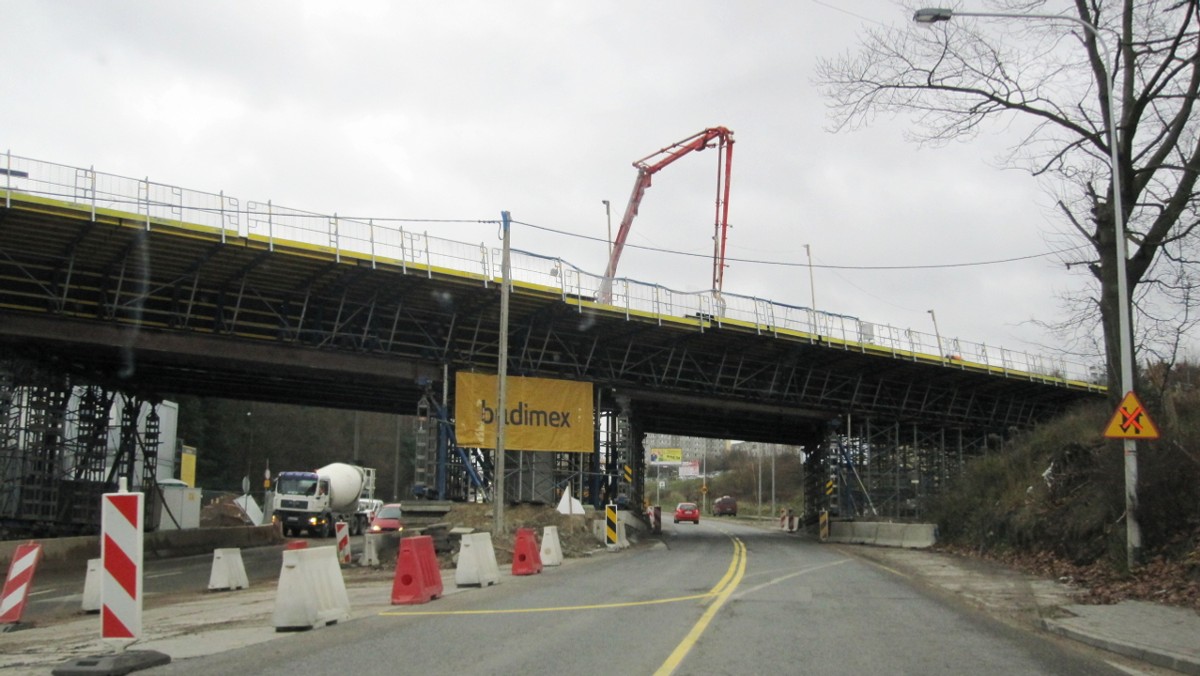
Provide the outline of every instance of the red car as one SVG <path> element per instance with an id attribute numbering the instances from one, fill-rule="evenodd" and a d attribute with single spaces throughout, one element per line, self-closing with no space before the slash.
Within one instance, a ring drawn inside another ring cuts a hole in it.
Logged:
<path id="1" fill-rule="evenodd" d="M 369 532 L 376 533 L 394 531 L 402 531 L 404 526 L 401 520 L 402 516 L 401 504 L 396 503 L 383 505 L 376 513 L 370 524 Z"/>
<path id="2" fill-rule="evenodd" d="M 697 504 L 690 502 L 679 503 L 675 511 L 674 519 L 674 523 L 678 524 L 682 521 L 690 521 L 698 525 L 700 518 L 700 511 Z"/>

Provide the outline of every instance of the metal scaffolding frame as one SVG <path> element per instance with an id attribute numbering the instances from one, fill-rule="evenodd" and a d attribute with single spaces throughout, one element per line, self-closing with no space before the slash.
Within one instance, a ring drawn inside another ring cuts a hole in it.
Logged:
<path id="1" fill-rule="evenodd" d="M 160 441 L 159 419 L 155 404 L 75 377 L 61 368 L 11 356 L 0 363 L 0 533 L 18 536 L 86 534 L 99 530 L 100 495 L 117 490 L 119 478 L 126 478 L 131 490 L 153 487 L 156 483 L 157 460 Z M 116 452 L 110 455 L 109 443 L 113 408 L 119 409 L 120 417 L 116 429 L 121 440 Z M 156 508 L 156 491 L 147 490 L 146 515 L 153 515 Z M 152 404 L 143 417 L 143 404 Z"/>
<path id="2" fill-rule="evenodd" d="M 867 418 L 857 421 L 851 430 L 831 429 L 821 447 L 806 460 L 806 509 L 811 519 L 819 510 L 827 510 L 831 516 L 841 518 L 884 518 L 892 520 L 918 520 L 923 517 L 926 499 L 939 494 L 951 479 L 961 473 L 969 460 L 986 452 L 990 439 L 1001 439 L 1004 431 L 943 425 L 931 422 L 903 421 Z"/>

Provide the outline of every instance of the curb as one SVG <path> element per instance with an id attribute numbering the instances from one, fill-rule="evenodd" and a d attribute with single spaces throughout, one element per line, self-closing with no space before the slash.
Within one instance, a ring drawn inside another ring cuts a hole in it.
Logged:
<path id="1" fill-rule="evenodd" d="M 1173 653 L 1163 649 L 1141 646 L 1129 641 L 1119 641 L 1107 636 L 1082 630 L 1068 625 L 1059 620 L 1043 619 L 1038 622 L 1042 629 L 1050 633 L 1157 666 L 1167 668 L 1181 673 L 1200 676 L 1200 661 L 1192 657 Z"/>

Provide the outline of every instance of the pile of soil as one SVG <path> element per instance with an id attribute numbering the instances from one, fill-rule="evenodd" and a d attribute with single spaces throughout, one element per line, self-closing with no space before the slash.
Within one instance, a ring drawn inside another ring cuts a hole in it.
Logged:
<path id="1" fill-rule="evenodd" d="M 243 509 L 235 503 L 237 495 L 227 494 L 219 497 L 206 504 L 201 508 L 200 519 L 200 528 L 214 528 L 253 525 Z"/>
<path id="2" fill-rule="evenodd" d="M 603 549 L 603 544 L 594 535 L 592 529 L 593 515 L 565 515 L 558 512 L 552 505 L 519 504 L 506 506 L 504 512 L 508 534 L 502 538 L 492 537 L 498 565 L 511 564 L 516 528 L 529 528 L 534 530 L 540 543 L 546 526 L 556 526 L 564 558 L 575 558 L 588 556 L 597 550 Z M 494 513 L 492 504 L 455 503 L 443 519 L 453 528 L 469 528 L 476 532 L 492 532 L 494 524 Z"/>

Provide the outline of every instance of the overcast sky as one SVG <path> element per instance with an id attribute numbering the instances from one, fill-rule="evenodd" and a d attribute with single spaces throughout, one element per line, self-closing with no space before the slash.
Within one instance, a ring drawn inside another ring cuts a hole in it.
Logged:
<path id="1" fill-rule="evenodd" d="M 0 108 L 0 147 L 20 156 L 83 167 L 318 212 L 377 218 L 496 219 L 506 209 L 519 221 L 604 240 L 608 232 L 602 200 L 611 200 L 615 230 L 636 175 L 631 162 L 710 126 L 726 126 L 735 133 L 728 258 L 803 264 L 808 243 L 816 265 L 865 267 L 949 265 L 1034 256 L 1059 248 L 1046 234 L 1060 228 L 1048 199 L 1027 173 L 998 168 L 997 158 L 1012 140 L 1001 128 L 944 148 L 919 148 L 902 138 L 908 119 L 880 120 L 866 130 L 832 133 L 824 100 L 814 83 L 816 60 L 854 49 L 866 26 L 907 24 L 910 13 L 891 0 L 454 2 L 14 1 L 4 4 L 5 103 Z M 1055 341 L 1028 320 L 1058 318 L 1058 295 L 1081 284 L 1053 255 L 1005 264 L 891 271 L 815 268 L 812 290 L 807 268 L 734 261 L 725 272 L 725 291 L 807 306 L 814 295 L 817 308 L 932 334 L 931 308 L 943 335 L 1030 351 Z M 710 287 L 716 153 L 687 155 L 654 177 L 628 244 L 685 251 L 690 257 L 627 248 L 617 274 L 687 292 Z M 605 244 L 514 225 L 512 246 L 559 257 L 599 275 L 606 265 Z M 430 224 L 429 234 L 498 246 L 495 227 Z"/>

